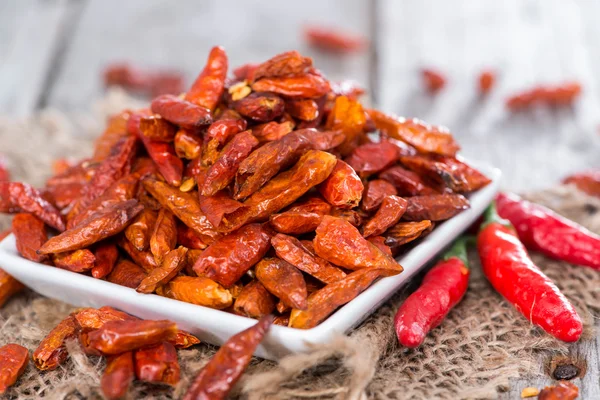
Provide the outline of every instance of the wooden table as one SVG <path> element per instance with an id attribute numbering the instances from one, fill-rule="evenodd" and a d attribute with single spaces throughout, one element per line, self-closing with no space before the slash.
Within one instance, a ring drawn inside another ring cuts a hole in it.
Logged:
<path id="1" fill-rule="evenodd" d="M 85 111 L 103 91 L 99 77 L 102 67 L 111 61 L 126 60 L 145 66 L 177 67 L 190 82 L 202 67 L 210 47 L 218 43 L 226 47 L 233 66 L 249 61 L 261 61 L 281 51 L 296 49 L 315 58 L 315 63 L 333 79 L 350 77 L 368 86 L 374 103 L 384 110 L 449 126 L 464 146 L 463 155 L 493 164 L 503 169 L 505 186 L 515 190 L 529 190 L 551 185 L 570 172 L 600 164 L 600 84 L 595 73 L 600 70 L 600 2 L 592 0 L 461 0 L 449 2 L 430 0 L 311 0 L 293 1 L 228 0 L 212 1 L 180 0 L 7 0 L 0 3 L 0 115 L 24 116 L 46 106 L 66 111 Z M 584 92 L 575 107 L 553 111 L 541 108 L 522 115 L 511 115 L 505 111 L 504 100 L 508 94 L 537 83 L 562 81 L 576 78 L 583 84 Z M 338 57 L 315 52 L 302 41 L 301 27 L 308 23 L 330 25 L 370 38 L 370 51 L 357 55 Z M 578 384 L 585 399 L 600 399 L 599 357 L 600 343 L 600 337 L 594 342 L 572 346 L 572 354 L 587 359 L 588 373 Z M 423 93 L 418 72 L 423 65 L 438 68 L 448 76 L 450 85 L 434 98 Z M 479 98 L 476 89 L 476 76 L 483 68 L 494 68 L 499 74 L 498 85 L 487 99 Z M 550 383 L 549 377 L 531 381 L 514 381 L 510 391 L 501 395 L 502 399 L 516 399 L 524 386 L 539 386 Z"/>

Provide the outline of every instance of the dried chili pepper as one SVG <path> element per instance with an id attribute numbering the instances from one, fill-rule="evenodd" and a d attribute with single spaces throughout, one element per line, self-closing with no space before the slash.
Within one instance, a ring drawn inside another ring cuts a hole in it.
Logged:
<path id="1" fill-rule="evenodd" d="M 142 381 L 163 383 L 173 385 L 179 382 L 180 378 L 180 368 L 175 347 L 170 342 L 163 342 L 158 344 L 140 349 L 134 352 L 135 368 L 135 374 L 137 378 Z"/>
<path id="2" fill-rule="evenodd" d="M 144 251 L 148 249 L 153 230 L 156 224 L 157 214 L 155 211 L 148 209 L 144 209 L 124 231 L 126 239 L 139 251 Z"/>
<path id="3" fill-rule="evenodd" d="M 364 188 L 361 180 L 351 166 L 341 160 L 338 160 L 332 172 L 327 178 L 319 187 L 319 191 L 325 200 L 326 200 L 332 205 L 341 208 L 352 208 L 357 207 L 361 200 Z"/>
<path id="4" fill-rule="evenodd" d="M 383 179 L 376 179 L 368 182 L 362 196 L 361 208 L 363 211 L 370 212 L 377 209 L 381 204 L 385 197 L 391 195 L 397 195 L 397 191 L 394 185 Z"/>
<path id="5" fill-rule="evenodd" d="M 253 81 L 268 77 L 293 76 L 302 75 L 309 72 L 312 67 L 312 59 L 308 57 L 304 57 L 297 51 L 289 51 L 277 55 L 266 61 L 256 66 L 252 75 L 251 81 Z"/>
<path id="6" fill-rule="evenodd" d="M 296 98 L 318 98 L 330 91 L 330 83 L 323 77 L 311 74 L 288 77 L 272 77 L 264 78 L 254 82 L 251 87 L 255 92 L 273 92 L 287 97 Z"/>
<path id="7" fill-rule="evenodd" d="M 530 321 L 558 339 L 568 342 L 573 342 L 578 340 L 582 332 L 582 321 L 572 305 L 556 286 L 531 260 L 524 246 L 519 240 L 513 226 L 508 221 L 500 219 L 495 210 L 493 203 L 486 212 L 484 224 L 478 235 L 477 244 L 484 274 L 496 290 L 521 313 Z"/>
<path id="8" fill-rule="evenodd" d="M 367 45 L 367 41 L 363 38 L 329 28 L 312 26 L 304 29 L 304 36 L 309 45 L 318 49 L 329 52 L 342 54 L 358 52 L 364 50 Z"/>
<path id="9" fill-rule="evenodd" d="M 330 262 L 339 266 L 353 270 L 364 268 L 386 269 L 391 276 L 401 272 L 403 269 L 392 257 L 384 253 L 371 243 L 364 239 L 358 230 L 348 222 L 342 219 L 330 216 L 325 216 L 316 231 L 316 235 L 313 241 L 316 254 Z"/>
<path id="10" fill-rule="evenodd" d="M 84 341 L 89 347 L 105 355 L 115 355 L 160 343 L 167 340 L 174 339 L 177 333 L 177 325 L 173 322 L 165 320 L 156 321 L 150 320 L 126 320 L 122 321 L 112 321 L 106 322 L 100 329 L 83 334 L 88 336 Z"/>
<path id="11" fill-rule="evenodd" d="M 322 258 L 317 256 L 312 249 L 308 248 L 306 245 L 296 238 L 291 236 L 281 234 L 277 234 L 271 240 L 271 245 L 275 248 L 277 256 L 291 264 L 300 270 L 305 272 L 325 283 L 333 283 L 345 277 L 346 273 L 339 268 L 333 266 L 327 261 Z"/>
<path id="12" fill-rule="evenodd" d="M 380 172 L 389 167 L 397 161 L 400 154 L 397 146 L 386 140 L 383 140 L 378 143 L 367 143 L 357 147 L 353 151 L 345 160 L 361 177 L 365 177 Z"/>
<path id="13" fill-rule="evenodd" d="M 433 126 L 417 119 L 407 119 L 393 115 L 389 115 L 369 108 L 368 113 L 375 123 L 376 127 L 384 133 L 389 136 L 404 142 L 414 147 L 421 152 L 426 153 L 432 153 L 449 156 L 454 156 L 460 148 L 446 127 Z"/>
<path id="14" fill-rule="evenodd" d="M 403 215 L 407 208 L 408 201 L 400 197 L 392 195 L 387 195 L 382 201 L 381 205 L 373 217 L 364 224 L 363 231 L 363 236 L 366 237 L 381 235 L 389 228 L 396 224 Z"/>
<path id="15" fill-rule="evenodd" d="M 126 396 L 129 387 L 135 376 L 133 357 L 133 353 L 129 351 L 118 355 L 111 356 L 107 358 L 107 365 L 101 380 L 101 389 L 103 394 L 107 399 L 112 400 L 120 399 Z"/>
<path id="16" fill-rule="evenodd" d="M 407 347 L 412 348 L 420 346 L 429 332 L 441 324 L 447 315 L 461 300 L 467 290 L 470 273 L 470 269 L 467 256 L 467 243 L 473 239 L 466 237 L 462 237 L 455 242 L 450 250 L 443 255 L 441 260 L 431 269 L 426 274 L 419 288 L 414 292 L 402 303 L 395 316 L 394 323 L 396 334 L 401 345 Z"/>
<path id="17" fill-rule="evenodd" d="M 10 343 L 0 347 L 0 394 L 5 393 L 8 388 L 13 385 L 24 372 L 27 366 L 29 353 L 27 348 L 17 344 Z"/>
<path id="18" fill-rule="evenodd" d="M 313 187 L 324 181 L 332 172 L 336 163 L 335 155 L 321 151 L 310 150 L 301 157 L 293 168 L 278 175 L 250 197 L 243 204 L 249 208 L 242 211 L 238 210 L 231 215 L 229 222 L 232 227 L 236 227 L 246 222 L 266 220 L 272 214 L 289 205 L 302 196 Z"/>
<path id="19" fill-rule="evenodd" d="M 0 308 L 15 294 L 19 292 L 24 289 L 24 285 L 22 284 L 10 275 L 4 271 L 5 270 L 0 269 Z"/>
<path id="20" fill-rule="evenodd" d="M 569 381 L 560 381 L 555 385 L 545 387 L 540 391 L 538 396 L 538 400 L 573 400 L 577 398 L 579 394 L 579 390 L 576 385 Z"/>
<path id="21" fill-rule="evenodd" d="M 256 348 L 263 339 L 272 323 L 272 316 L 265 316 L 253 326 L 235 335 L 225 342 L 209 362 L 204 366 L 195 379 L 184 396 L 182 400 L 213 399 L 225 399 L 228 393 L 238 380 L 249 363 Z"/>
<path id="22" fill-rule="evenodd" d="M 579 82 L 565 82 L 557 85 L 540 85 L 523 91 L 509 97 L 506 102 L 507 107 L 513 111 L 519 111 L 530 107 L 536 104 L 541 104 L 553 106 L 562 106 L 572 104 L 581 92 L 582 88 Z"/>
<path id="23" fill-rule="evenodd" d="M 569 184 L 573 184 L 580 190 L 586 193 L 591 196 L 600 197 L 600 169 L 596 169 L 582 172 L 572 175 L 564 179 L 562 183 Z"/>
<path id="24" fill-rule="evenodd" d="M 202 190 L 202 195 L 206 196 L 210 196 L 227 187 L 234 179 L 240 165 L 248 156 L 251 152 L 260 143 L 249 131 L 245 131 L 234 136 L 230 142 L 226 145 L 220 155 L 212 166 L 207 171 L 204 184 Z"/>
<path id="25" fill-rule="evenodd" d="M 66 339 L 75 336 L 78 332 L 78 325 L 75 319 L 71 315 L 60 322 L 41 342 L 33 354 L 33 360 L 36 367 L 40 370 L 52 370 L 57 368 L 59 364 L 65 361 L 68 355 L 64 343 Z"/>
<path id="26" fill-rule="evenodd" d="M 264 286 L 259 280 L 253 280 L 242 288 L 234 303 L 233 309 L 236 314 L 243 315 L 252 318 L 258 319 L 264 316 L 272 313 L 275 309 L 276 304 L 273 296 Z"/>
<path id="27" fill-rule="evenodd" d="M 47 235 L 44 223 L 38 218 L 31 214 L 19 213 L 13 218 L 12 225 L 12 231 L 15 237 L 17 250 L 21 256 L 35 262 L 41 262 L 47 259 L 47 256 L 38 254 L 37 252 L 47 240 Z"/>
<path id="28" fill-rule="evenodd" d="M 226 110 L 223 114 L 219 116 L 218 120 L 212 123 L 207 130 L 205 134 L 205 143 L 202 156 L 202 163 L 205 165 L 212 165 L 219 155 L 219 149 L 223 146 L 236 134 L 243 131 L 247 128 L 247 121 L 238 113 L 232 110 Z"/>
<path id="29" fill-rule="evenodd" d="M 215 109 L 220 100 L 224 90 L 228 66 L 228 58 L 224 48 L 215 45 L 211 50 L 205 67 L 195 81 L 190 89 L 186 94 L 185 99 L 206 108 L 211 111 Z"/>
<path id="30" fill-rule="evenodd" d="M 339 281 L 329 284 L 313 293 L 308 298 L 308 306 L 306 310 L 293 309 L 290 316 L 289 326 L 301 329 L 309 329 L 316 326 L 324 320 L 339 307 L 349 302 L 373 283 L 379 277 L 387 275 L 388 271 L 376 268 L 366 268 L 355 271 Z"/>
<path id="31" fill-rule="evenodd" d="M 286 101 L 285 106 L 286 111 L 293 117 L 305 121 L 312 121 L 316 119 L 319 115 L 319 105 L 315 100 L 311 99 L 291 99 Z"/>
<path id="32" fill-rule="evenodd" d="M 386 170 L 379 174 L 380 178 L 392 184 L 396 189 L 398 195 L 405 196 L 409 196 L 430 195 L 437 194 L 437 191 L 431 187 L 428 183 L 423 180 L 421 176 L 414 172 L 406 169 L 398 165 L 396 165 Z"/>
<path id="33" fill-rule="evenodd" d="M 225 191 L 220 191 L 212 196 L 206 196 L 200 195 L 199 198 L 200 208 L 206 215 L 212 225 L 219 229 L 223 220 L 226 215 L 234 213 L 236 211 L 247 207 L 242 203 L 232 199 Z"/>
<path id="34" fill-rule="evenodd" d="M 95 330 L 100 328 L 107 322 L 112 321 L 135 320 L 138 318 L 125 313 L 108 306 L 105 306 L 100 309 L 88 308 L 80 309 L 72 315 L 77 322 L 81 330 L 85 332 Z"/>
<path id="35" fill-rule="evenodd" d="M 256 70 L 260 64 L 254 63 L 248 63 L 240 66 L 236 68 L 232 71 L 235 78 L 241 81 L 245 80 L 250 81 L 254 80 L 254 75 Z"/>
<path id="36" fill-rule="evenodd" d="M 78 249 L 80 250 L 68 251 L 52 255 L 52 261 L 56 267 L 79 273 L 87 271 L 94 267 L 96 259 L 94 254 L 89 249 Z"/>
<path id="37" fill-rule="evenodd" d="M 489 93 L 493 89 L 494 83 L 495 85 L 496 76 L 494 72 L 490 70 L 483 70 L 478 77 L 478 87 L 480 94 L 485 95 Z"/>
<path id="38" fill-rule="evenodd" d="M 211 123 L 213 119 L 211 114 L 210 109 L 179 98 L 179 97 L 171 95 L 162 95 L 154 99 L 151 104 L 151 110 L 162 117 L 166 120 L 174 124 L 187 129 L 195 129 Z"/>
<path id="39" fill-rule="evenodd" d="M 151 293 L 155 291 L 157 286 L 163 285 L 171 280 L 185 267 L 187 248 L 181 246 L 176 249 L 169 251 L 165 256 L 161 266 L 152 270 L 140 283 L 136 290 L 141 293 Z"/>
<path id="40" fill-rule="evenodd" d="M 462 193 L 477 190 L 485 186 L 491 182 L 487 177 L 457 158 L 440 156 L 430 156 L 415 155 L 411 156 L 404 156 L 400 158 L 401 163 L 421 176 L 426 177 L 449 188 L 453 191 Z"/>
<path id="41" fill-rule="evenodd" d="M 392 250 L 385 242 L 386 239 L 382 236 L 371 236 L 366 239 L 386 254 L 392 256 L 393 254 Z"/>
<path id="42" fill-rule="evenodd" d="M 147 277 L 147 273 L 145 269 L 127 260 L 120 260 L 107 277 L 107 281 L 134 289 L 138 287 L 143 280 Z"/>
<path id="43" fill-rule="evenodd" d="M 439 195 L 419 196 L 407 197 L 408 205 L 406 211 L 403 216 L 404 219 L 411 221 L 427 220 L 436 221 L 440 221 L 448 219 L 456 215 L 462 211 L 470 207 L 469 201 L 463 196 L 459 194 L 443 194 Z"/>
<path id="44" fill-rule="evenodd" d="M 267 229 L 263 226 L 259 224 L 249 224 L 225 236 L 211 245 L 205 250 L 197 261 L 193 268 L 198 276 L 204 276 L 214 280 L 228 289 L 243 276 L 245 272 L 260 260 L 270 248 L 270 235 Z"/>
<path id="45" fill-rule="evenodd" d="M 207 246 L 196 233 L 184 224 L 177 224 L 177 243 L 189 249 L 203 249 L 207 247 Z"/>
<path id="46" fill-rule="evenodd" d="M 294 123 L 290 121 L 287 121 L 279 123 L 272 121 L 267 123 L 258 125 L 252 127 L 252 134 L 261 142 L 268 142 L 278 140 L 291 132 L 294 128 Z"/>
<path id="47" fill-rule="evenodd" d="M 241 115 L 254 121 L 261 122 L 267 122 L 272 121 L 282 115 L 284 111 L 284 102 L 282 98 L 270 93 L 259 93 L 255 92 L 237 101 L 233 102 L 232 107 Z"/>
<path id="48" fill-rule="evenodd" d="M 62 217 L 57 209 L 45 199 L 44 199 L 39 191 L 28 184 L 16 182 L 4 182 L 0 181 L 0 212 L 6 212 L 10 213 L 19 212 L 30 213 L 34 215 L 51 227 L 61 232 L 65 230 L 65 225 Z"/>
<path id="49" fill-rule="evenodd" d="M 541 205 L 529 202 L 516 195 L 508 193 L 500 193 L 496 200 L 498 214 L 509 221 L 515 229 L 521 242 L 530 250 L 539 251 L 552 258 L 590 267 L 600 271 L 600 236 L 588 230 L 582 226 L 555 213 L 549 209 Z"/>
<path id="50" fill-rule="evenodd" d="M 163 208 L 159 211 L 150 241 L 150 249 L 156 261 L 157 265 L 161 265 L 164 257 L 167 253 L 175 248 L 177 240 L 177 227 L 175 218 L 172 212 L 165 208 Z"/>
<path id="51" fill-rule="evenodd" d="M 421 71 L 424 86 L 430 93 L 434 94 L 440 91 L 446 84 L 446 78 L 438 71 L 432 69 L 426 68 Z"/>
<path id="52" fill-rule="evenodd" d="M 422 236 L 433 229 L 433 225 L 431 221 L 427 220 L 422 221 L 408 222 L 401 222 L 388 229 L 385 233 L 385 244 L 389 246 L 394 250 L 401 246 Z"/>
<path id="53" fill-rule="evenodd" d="M 168 286 L 168 296 L 178 300 L 190 303 L 209 307 L 217 309 L 223 309 L 232 305 L 232 294 L 226 289 L 216 282 L 208 278 L 202 277 L 179 276 L 169 282 Z"/>
<path id="54" fill-rule="evenodd" d="M 269 219 L 270 225 L 278 232 L 288 234 L 301 234 L 314 231 L 320 223 L 324 215 L 328 215 L 331 210 L 331 205 L 324 201 L 320 197 L 314 196 L 309 198 L 304 202 L 295 205 L 283 212 L 278 214 L 272 214 Z"/>
<path id="55" fill-rule="evenodd" d="M 344 142 L 339 149 L 340 153 L 344 156 L 352 153 L 359 144 L 364 134 L 364 129 L 366 122 L 365 113 L 360 102 L 351 99 L 345 96 L 338 96 L 335 100 L 334 106 L 329 114 L 325 127 L 330 130 L 340 130 L 345 136 Z"/>
<path id="56" fill-rule="evenodd" d="M 280 299 L 287 306 L 292 308 L 303 309 L 307 308 L 307 294 L 306 283 L 301 272 L 297 268 L 285 261 L 277 258 L 263 258 L 255 267 L 256 278 L 262 283 L 267 290 Z"/>
<path id="57" fill-rule="evenodd" d="M 177 94 L 183 92 L 183 75 L 179 72 L 165 69 L 145 70 L 135 67 L 127 63 L 114 63 L 104 67 L 103 76 L 105 86 L 117 85 L 123 87 L 124 89 L 154 96 L 162 94 Z"/>
<path id="58" fill-rule="evenodd" d="M 80 249 L 85 247 L 121 232 L 134 217 L 142 211 L 143 206 L 133 199 L 115 205 L 92 215 L 89 219 L 76 227 L 62 233 L 50 239 L 38 250 L 38 254 L 43 254 L 56 253 Z"/>

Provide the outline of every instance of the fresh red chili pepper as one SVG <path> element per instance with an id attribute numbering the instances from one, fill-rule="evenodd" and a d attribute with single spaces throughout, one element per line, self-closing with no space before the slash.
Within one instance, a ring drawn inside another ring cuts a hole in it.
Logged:
<path id="1" fill-rule="evenodd" d="M 582 331 L 582 321 L 573 306 L 557 287 L 531 260 L 524 245 L 520 242 L 514 229 L 510 222 L 499 218 L 494 202 L 486 211 L 484 224 L 478 235 L 477 244 L 483 271 L 485 275 L 495 289 L 522 314 L 534 324 L 539 326 L 548 333 L 565 342 L 574 342 L 580 338 Z"/>
<path id="2" fill-rule="evenodd" d="M 500 217 L 507 219 L 515 228 L 520 240 L 528 249 L 538 251 L 552 258 L 590 267 L 600 271 L 600 236 L 588 230 L 580 225 L 557 214 L 542 205 L 531 203 L 514 194 L 502 193 L 496 199 L 497 210 Z"/>
<path id="3" fill-rule="evenodd" d="M 397 336 L 401 345 L 411 348 L 415 348 L 422 344 L 429 331 L 440 325 L 450 310 L 458 304 L 467 290 L 470 273 L 466 249 L 467 243 L 474 238 L 466 236 L 457 240 L 452 247 L 434 267 L 426 274 L 420 287 L 405 300 L 396 313 L 394 324 Z"/>

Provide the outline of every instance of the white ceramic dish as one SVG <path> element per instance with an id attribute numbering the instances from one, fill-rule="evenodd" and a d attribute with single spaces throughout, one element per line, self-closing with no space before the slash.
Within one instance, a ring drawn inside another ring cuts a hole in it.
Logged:
<path id="1" fill-rule="evenodd" d="M 10 236 L 0 243 L 0 266 L 10 274 L 38 293 L 77 306 L 99 307 L 109 305 L 145 319 L 169 319 L 177 322 L 180 328 L 187 330 L 209 343 L 220 345 L 230 337 L 254 324 L 255 320 L 212 309 L 154 295 L 141 294 L 132 289 L 83 275 L 26 260 L 17 253 L 14 236 Z M 374 311 L 481 215 L 498 191 L 500 171 L 490 167 L 478 166 L 493 182 L 470 197 L 472 207 L 438 226 L 416 246 L 397 260 L 405 268 L 401 274 L 381 279 L 350 302 L 338 310 L 317 327 L 307 330 L 302 330 L 273 325 L 268 335 L 254 354 L 260 357 L 275 360 L 289 353 L 306 351 L 312 343 L 326 343 L 333 335 L 348 332 Z"/>

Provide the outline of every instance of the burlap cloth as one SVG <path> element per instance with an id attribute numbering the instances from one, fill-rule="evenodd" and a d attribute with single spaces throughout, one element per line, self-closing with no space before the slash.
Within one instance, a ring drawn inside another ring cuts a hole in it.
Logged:
<path id="1" fill-rule="evenodd" d="M 252 399 L 324 398 L 357 399 L 367 398 L 426 399 L 492 398 L 514 378 L 543 373 L 543 360 L 552 354 L 568 351 L 566 346 L 534 327 L 493 291 L 480 272 L 476 255 L 472 253 L 473 269 L 469 290 L 462 302 L 449 315 L 442 325 L 431 333 L 423 346 L 415 350 L 406 350 L 398 346 L 392 327 L 394 312 L 411 287 L 404 289 L 347 337 L 340 337 L 325 346 L 315 347 L 313 353 L 289 356 L 277 363 L 255 359 L 231 395 Z M 79 158 L 90 154 L 93 135 L 99 133 L 104 115 L 123 109 L 131 100 L 119 92 L 113 92 L 95 106 L 92 115 L 68 120 L 61 113 L 46 111 L 25 121 L 0 118 L 0 152 L 7 157 L 15 178 L 40 186 L 48 176 L 52 160 L 58 157 Z M 58 370 L 42 373 L 30 365 L 15 387 L 8 391 L 7 398 L 30 399 L 43 397 L 49 399 L 102 398 L 97 387 L 105 364 L 102 358 L 84 356 L 75 342 L 70 342 L 70 359 Z M 42 337 L 73 308 L 68 305 L 42 297 L 29 290 L 13 298 L 0 312 L 0 344 L 15 342 L 34 350 Z M 594 334 L 590 326 L 592 315 L 600 310 L 600 273 L 587 268 L 568 265 L 533 254 L 534 259 L 545 273 L 551 277 L 579 309 L 588 327 L 587 338 Z M 541 192 L 527 194 L 529 198 L 548 206 L 596 232 L 600 232 L 600 201 L 581 194 L 571 187 L 558 186 Z M 129 398 L 163 399 L 180 397 L 194 375 L 215 352 L 214 346 L 203 344 L 191 349 L 179 351 L 183 379 L 174 389 L 136 382 L 131 388 Z M 4 216 L 0 223 L 4 227 L 8 225 L 9 219 Z"/>

